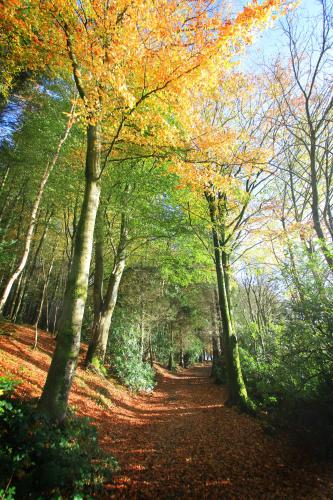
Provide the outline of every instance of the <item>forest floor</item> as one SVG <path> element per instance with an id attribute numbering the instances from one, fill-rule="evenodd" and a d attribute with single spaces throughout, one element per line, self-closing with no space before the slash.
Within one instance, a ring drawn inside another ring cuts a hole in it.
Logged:
<path id="1" fill-rule="evenodd" d="M 315 499 L 333 499 L 333 464 L 313 462 L 303 450 L 291 446 L 283 436 L 277 437 L 268 436 L 255 418 L 240 413 L 232 408 L 225 406 L 226 393 L 222 387 L 215 385 L 209 377 L 210 369 L 209 365 L 199 365 L 193 368 L 173 374 L 157 365 L 158 383 L 153 393 L 148 395 L 133 395 L 112 379 L 105 380 L 95 374 L 85 371 L 79 366 L 70 399 L 70 405 L 78 415 L 90 417 L 97 425 L 102 445 L 116 457 L 122 469 L 114 475 L 114 483 L 106 485 L 104 498 L 170 499 L 177 498 L 202 499 Z M 38 397 L 42 390 L 55 341 L 45 333 L 40 333 L 38 350 L 32 350 L 34 332 L 31 328 L 7 324 L 1 326 L 0 345 L 0 375 L 10 375 L 22 382 L 16 390 L 18 397 L 27 398 Z"/>

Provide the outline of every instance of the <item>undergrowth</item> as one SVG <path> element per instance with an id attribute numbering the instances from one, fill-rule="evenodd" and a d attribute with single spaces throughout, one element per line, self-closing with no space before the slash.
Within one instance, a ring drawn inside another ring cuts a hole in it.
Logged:
<path id="1" fill-rule="evenodd" d="M 19 401 L 12 397 L 12 391 L 18 382 L 8 378 L 0 377 L 0 462 L 1 466 L 0 485 L 0 500 L 9 500 L 16 498 L 31 498 L 46 499 L 73 498 L 78 499 L 97 494 L 102 488 L 104 483 L 110 480 L 113 471 L 117 469 L 117 462 L 113 457 L 106 454 L 99 446 L 96 428 L 90 424 L 88 419 L 69 416 L 65 423 L 60 426 L 45 419 L 36 414 L 34 401 Z"/>

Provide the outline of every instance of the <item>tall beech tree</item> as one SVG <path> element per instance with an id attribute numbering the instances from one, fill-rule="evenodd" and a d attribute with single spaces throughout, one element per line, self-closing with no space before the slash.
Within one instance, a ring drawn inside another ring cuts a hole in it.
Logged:
<path id="1" fill-rule="evenodd" d="M 139 132 L 140 140 L 150 135 L 148 123 L 158 120 L 160 128 L 164 128 L 164 117 L 161 107 L 163 102 L 169 106 L 173 95 L 180 106 L 183 89 L 194 85 L 196 80 L 203 76 L 202 69 L 216 57 L 215 64 L 229 60 L 235 48 L 248 41 L 253 29 L 266 22 L 273 8 L 285 4 L 282 0 L 269 0 L 260 5 L 255 1 L 234 19 L 223 20 L 218 11 L 218 5 L 206 0 L 179 3 L 164 0 L 157 5 L 123 1 L 111 4 L 107 1 L 90 0 L 86 2 L 50 1 L 43 3 L 31 1 L 27 10 L 24 3 L 8 0 L 1 21 L 2 27 L 15 34 L 12 43 L 19 45 L 22 56 L 20 62 L 15 51 L 9 53 L 8 58 L 15 58 L 20 68 L 29 67 L 30 55 L 39 62 L 39 70 L 51 69 L 55 73 L 72 74 L 81 103 L 78 114 L 85 124 L 87 141 L 85 175 L 85 192 L 75 238 L 73 257 L 67 283 L 56 348 L 40 402 L 40 411 L 57 420 L 65 419 L 69 392 L 76 366 L 80 343 L 80 334 L 86 299 L 94 230 L 100 195 L 101 177 L 120 140 L 134 141 Z M 153 97 L 163 93 L 163 100 L 158 102 Z M 102 152 L 102 142 L 108 144 Z M 155 106 L 148 105 L 148 98 Z M 143 108 L 141 115 L 136 113 Z"/>
<path id="2" fill-rule="evenodd" d="M 283 25 L 284 37 L 288 47 L 289 57 L 288 65 L 284 65 L 278 60 L 267 73 L 270 86 L 270 92 L 276 104 L 271 116 L 272 125 L 281 152 L 277 160 L 277 166 L 285 180 L 285 186 L 290 196 L 297 223 L 306 226 L 310 220 L 320 249 L 329 269 L 333 272 L 332 242 L 333 230 L 333 222 L 331 205 L 332 199 L 332 168 L 331 164 L 332 138 L 330 127 L 332 121 L 333 107 L 331 68 L 333 44 L 333 31 L 332 26 L 333 8 L 329 1 L 324 0 L 318 4 L 318 16 L 313 20 L 309 21 L 307 29 L 300 31 L 297 12 L 288 15 Z"/>
<path id="3" fill-rule="evenodd" d="M 95 261 L 93 295 L 94 318 L 92 328 L 91 338 L 86 358 L 86 362 L 99 367 L 104 361 L 113 313 L 116 305 L 119 288 L 127 260 L 133 263 L 136 254 L 143 251 L 154 241 L 169 241 L 185 228 L 178 213 L 169 213 L 174 208 L 168 205 L 171 201 L 176 202 L 172 194 L 178 181 L 176 176 L 168 172 L 166 160 L 156 159 L 140 159 L 123 162 L 120 170 L 118 164 L 110 169 L 104 183 L 104 192 L 99 211 L 95 233 Z M 110 263 L 106 256 L 109 248 L 112 258 Z"/>
<path id="4" fill-rule="evenodd" d="M 192 140 L 195 146 L 187 156 L 185 162 L 192 162 L 192 179 L 200 198 L 194 202 L 194 209 L 189 203 L 188 210 L 191 224 L 209 252 L 211 251 L 207 238 L 207 229 L 196 231 L 197 210 L 204 219 L 204 208 L 197 209 L 196 204 L 202 205 L 202 190 L 207 204 L 218 293 L 218 304 L 222 322 L 221 338 L 230 402 L 250 410 L 251 405 L 243 378 L 240 360 L 236 328 L 233 311 L 231 292 L 232 266 L 237 257 L 236 250 L 242 240 L 247 237 L 249 221 L 255 223 L 257 216 L 261 217 L 264 209 L 264 204 L 252 204 L 251 200 L 256 191 L 270 176 L 271 172 L 268 166 L 270 157 L 273 153 L 269 147 L 271 143 L 268 134 L 268 125 L 267 114 L 269 110 L 264 93 L 253 94 L 252 82 L 237 73 L 237 84 L 232 72 L 223 81 L 223 97 L 216 95 L 216 100 L 198 96 L 193 114 L 193 133 Z"/>

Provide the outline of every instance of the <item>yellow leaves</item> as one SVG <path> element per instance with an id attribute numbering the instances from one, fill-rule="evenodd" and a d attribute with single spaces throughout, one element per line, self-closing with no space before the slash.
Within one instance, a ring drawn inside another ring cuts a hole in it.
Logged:
<path id="1" fill-rule="evenodd" d="M 53 32 L 49 38 L 53 41 L 47 45 L 45 37 L 41 40 L 32 37 L 32 43 L 36 45 L 42 44 L 49 53 L 47 57 L 48 63 L 55 62 L 49 52 L 57 53 L 57 66 L 68 66 L 67 44 L 70 37 L 73 52 L 80 67 L 82 82 L 94 80 L 95 84 L 101 83 L 105 94 L 108 98 L 111 90 L 114 94 L 118 91 L 127 103 L 134 100 L 129 95 L 137 95 L 142 89 L 137 88 L 129 91 L 132 81 L 144 83 L 148 91 L 162 85 L 176 83 L 180 78 L 183 84 L 191 84 L 191 78 L 195 73 L 195 68 L 199 65 L 207 66 L 212 72 L 212 57 L 222 56 L 214 62 L 228 65 L 232 50 L 224 45 L 227 39 L 246 35 L 244 19 L 256 21 L 256 14 L 259 7 L 246 8 L 236 20 L 223 23 L 217 14 L 217 6 L 206 0 L 179 3 L 161 0 L 157 3 L 152 1 L 114 2 L 106 5 L 102 0 L 87 0 L 79 4 L 75 1 L 61 0 L 40 3 L 35 0 L 31 2 L 30 15 L 23 21 L 20 16 L 16 16 L 15 23 L 28 33 L 29 28 L 25 21 L 30 21 L 33 13 L 33 20 L 37 20 L 40 33 Z M 116 76 L 120 69 L 127 71 L 125 84 L 121 83 L 119 87 L 107 88 L 108 80 L 123 80 Z M 15 17 L 16 8 L 24 4 L 18 0 L 12 0 L 8 3 L 13 7 L 10 15 Z"/>
<path id="2" fill-rule="evenodd" d="M 116 145 L 115 155 L 128 144 L 149 149 L 177 149 L 188 152 L 185 161 L 175 155 L 173 168 L 181 174 L 186 183 L 200 187 L 211 181 L 225 191 L 231 183 L 229 172 L 221 174 L 217 166 L 225 165 L 241 166 L 245 174 L 251 176 L 256 163 L 266 162 L 267 154 L 255 146 L 239 149 L 247 137 L 231 127 L 224 124 L 219 110 L 217 123 L 214 117 L 214 103 L 223 96 L 226 101 L 242 98 L 251 86 L 239 74 L 229 81 L 226 75 L 233 64 L 233 55 L 251 41 L 254 31 L 265 26 L 271 14 L 286 4 L 283 0 L 266 0 L 262 5 L 253 0 L 237 17 L 226 20 L 219 1 L 205 0 L 190 1 L 168 0 L 139 0 L 106 2 L 102 0 L 56 0 L 50 1 L 30 0 L 28 11 L 23 0 L 8 0 L 0 18 L 1 27 L 12 33 L 9 70 L 5 75 L 6 87 L 11 86 L 13 67 L 43 69 L 47 66 L 57 74 L 61 72 L 74 77 L 82 97 L 76 113 L 79 120 L 102 123 L 104 142 L 111 142 L 121 124 L 125 123 Z M 170 109 L 176 119 L 170 120 Z M 230 192 L 237 193 L 234 184 Z"/>
<path id="3" fill-rule="evenodd" d="M 306 240 L 311 239 L 313 235 L 313 228 L 311 223 L 304 222 L 300 223 L 296 222 L 288 223 L 288 221 L 284 221 L 285 229 L 280 225 L 276 219 L 271 222 L 265 229 L 261 229 L 262 235 L 269 239 L 273 239 L 274 241 L 279 242 L 282 249 L 289 241 Z M 279 214 L 275 211 L 275 215 L 279 218 Z M 282 216 L 280 214 L 280 219 Z"/>

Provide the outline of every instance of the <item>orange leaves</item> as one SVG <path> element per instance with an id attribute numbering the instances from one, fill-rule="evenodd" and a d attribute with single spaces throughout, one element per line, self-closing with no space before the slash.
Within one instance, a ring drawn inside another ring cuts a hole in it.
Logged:
<path id="1" fill-rule="evenodd" d="M 23 0 L 8 0 L 6 9 L 2 16 L 3 22 L 17 31 L 10 58 L 8 88 L 15 67 L 50 71 L 74 79 L 81 98 L 77 113 L 81 121 L 101 122 L 104 143 L 112 143 L 114 137 L 119 136 L 118 129 L 124 124 L 121 134 L 122 143 L 148 148 L 191 149 L 189 163 L 204 159 L 211 161 L 216 157 L 231 162 L 237 143 L 235 133 L 229 128 L 207 126 L 208 118 L 202 110 L 202 102 L 215 100 L 222 90 L 224 75 L 233 64 L 232 58 L 250 39 L 254 30 L 264 26 L 271 12 L 286 3 L 282 0 L 267 0 L 261 4 L 253 0 L 237 17 L 227 19 L 219 1 L 205 0 L 173 0 L 145 1 L 140 0 L 109 2 L 105 0 L 50 0 L 46 1 L 30 0 L 28 10 Z M 204 167 L 189 169 L 187 164 L 183 171 L 191 181 L 206 179 L 208 171 Z M 144 133 L 148 125 L 151 131 L 149 137 Z M 171 113 L 176 120 L 166 119 Z"/>
<path id="2" fill-rule="evenodd" d="M 44 44 L 43 49 L 55 51 L 57 56 L 57 66 L 73 64 L 73 58 L 80 67 L 83 81 L 87 88 L 86 92 L 89 96 L 90 82 L 99 85 L 104 98 L 117 96 L 117 86 L 112 84 L 115 75 L 121 71 L 125 76 L 127 88 L 133 87 L 131 92 L 138 100 L 143 91 L 153 92 L 156 87 L 167 86 L 181 78 L 184 85 L 191 84 L 189 79 L 199 65 L 205 65 L 212 57 L 222 51 L 228 59 L 231 54 L 229 48 L 222 47 L 221 42 L 225 43 L 226 38 L 241 37 L 246 35 L 245 25 L 249 22 L 253 24 L 259 21 L 269 7 L 258 6 L 255 1 L 252 7 L 248 7 L 233 21 L 222 22 L 219 12 L 219 4 L 206 0 L 178 2 L 161 0 L 157 3 L 150 1 L 148 3 L 137 0 L 130 3 L 122 1 L 111 4 L 102 0 L 89 0 L 82 2 L 63 0 L 43 2 L 32 0 L 29 12 L 23 12 L 23 22 L 20 15 L 24 1 L 10 0 L 11 14 L 18 26 L 21 22 L 27 35 L 31 20 L 43 35 L 43 40 L 32 39 L 33 44 Z M 49 31 L 53 32 L 52 37 L 45 36 Z M 71 55 L 67 52 L 69 43 L 71 47 Z M 35 29 L 32 23 L 29 28 Z M 52 43 L 47 43 L 51 37 Z"/>
<path id="3" fill-rule="evenodd" d="M 248 44 L 252 42 L 253 35 L 256 31 L 264 28 L 272 17 L 276 17 L 277 13 L 281 12 L 282 14 L 284 8 L 289 4 L 288 0 L 267 0 L 260 5 L 257 0 L 252 0 L 252 2 L 244 7 L 243 11 L 238 14 L 233 22 L 228 21 L 220 28 L 220 39 L 223 44 L 228 40 L 232 43 L 235 50 L 240 50 L 243 44 Z"/>

